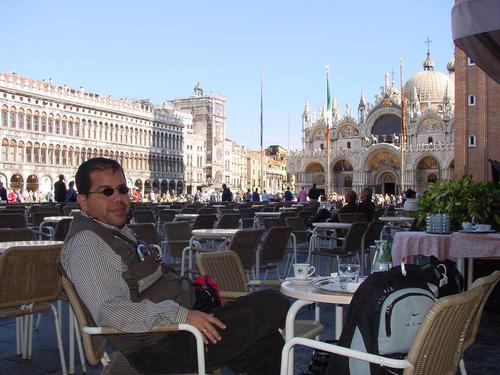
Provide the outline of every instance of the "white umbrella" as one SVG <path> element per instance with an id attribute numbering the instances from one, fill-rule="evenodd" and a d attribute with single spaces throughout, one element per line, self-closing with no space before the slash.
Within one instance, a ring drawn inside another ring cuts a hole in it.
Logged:
<path id="1" fill-rule="evenodd" d="M 455 45 L 464 51 L 468 57 L 488 75 L 500 84 L 500 0 L 456 0 L 456 3 L 452 10 L 452 34 Z"/>

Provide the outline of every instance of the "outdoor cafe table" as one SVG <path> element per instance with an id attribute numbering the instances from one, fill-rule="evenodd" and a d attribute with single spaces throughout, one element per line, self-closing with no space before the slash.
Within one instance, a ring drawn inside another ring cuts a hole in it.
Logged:
<path id="1" fill-rule="evenodd" d="M 43 227 L 45 226 L 54 225 L 54 226 L 62 220 L 65 219 L 73 219 L 73 216 L 46 216 L 48 217 L 44 217 L 42 222 L 40 223 L 39 228 L 39 232 L 43 232 Z"/>
<path id="2" fill-rule="evenodd" d="M 343 322 L 343 305 L 350 305 L 354 292 L 345 290 L 341 292 L 336 292 L 324 291 L 313 286 L 312 283 L 300 284 L 294 283 L 290 281 L 286 281 L 281 284 L 280 292 L 286 296 L 298 299 L 290 306 L 287 313 L 285 329 L 285 342 L 294 337 L 294 322 L 297 314 L 302 307 L 314 303 L 321 303 L 336 304 L 335 323 L 335 339 L 339 339 L 342 330 Z M 317 314 L 314 318 L 319 320 L 319 314 L 317 309 Z"/>
<path id="3" fill-rule="evenodd" d="M 495 258 L 500 257 L 500 233 L 472 233 L 454 232 L 450 234 L 433 234 L 424 232 L 408 231 L 406 232 L 396 232 L 393 241 L 392 250 L 393 266 L 398 265 L 403 261 L 411 261 L 411 257 L 421 255 L 429 256 L 433 255 L 440 259 L 444 259 L 449 258 L 453 260 L 457 260 L 457 266 L 462 273 L 464 272 L 464 259 L 468 258 L 468 287 L 472 281 L 473 262 L 474 258 Z"/>
<path id="4" fill-rule="evenodd" d="M 41 246 L 58 245 L 62 245 L 63 241 L 40 240 L 33 240 L 29 241 L 14 241 L 0 242 L 0 254 L 7 249 L 13 247 L 28 247 Z"/>

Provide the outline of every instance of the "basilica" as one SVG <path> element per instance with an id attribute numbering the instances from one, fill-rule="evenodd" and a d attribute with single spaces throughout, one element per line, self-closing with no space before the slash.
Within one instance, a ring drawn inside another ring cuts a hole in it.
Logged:
<path id="1" fill-rule="evenodd" d="M 429 51 L 423 65 L 423 70 L 413 75 L 404 85 L 404 96 L 400 92 L 387 72 L 384 84 L 374 99 L 374 104 L 367 103 L 362 92 L 358 107 L 356 120 L 349 108 L 341 116 L 334 98 L 331 115 L 324 109 L 318 113 L 311 113 L 307 101 L 302 116 L 302 150 L 291 152 L 287 166 L 291 182 L 297 192 L 301 187 L 310 188 L 314 182 L 319 190 L 341 193 L 348 189 L 360 190 L 369 186 L 375 193 L 390 194 L 398 194 L 402 191 L 410 188 L 418 192 L 424 192 L 428 184 L 439 179 L 452 179 L 454 164 L 454 93 L 454 59 L 447 64 L 448 73 L 438 72 L 435 67 Z M 402 130 L 402 115 L 406 118 L 406 142 L 403 143 Z M 327 118 L 332 118 L 332 124 L 328 134 L 330 141 L 327 146 Z M 403 115 L 401 108 L 401 97 L 405 102 Z M 331 173 L 326 173 L 329 165 Z"/>

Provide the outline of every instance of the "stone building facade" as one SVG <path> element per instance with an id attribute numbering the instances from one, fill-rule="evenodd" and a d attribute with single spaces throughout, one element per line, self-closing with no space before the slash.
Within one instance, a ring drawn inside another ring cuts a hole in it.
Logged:
<path id="1" fill-rule="evenodd" d="M 328 185 L 331 192 L 343 193 L 347 189 L 360 190 L 365 187 L 371 187 L 375 193 L 399 194 L 402 190 L 401 181 L 403 179 L 403 190 L 411 188 L 419 192 L 425 191 L 427 184 L 438 179 L 453 179 L 454 159 L 454 70 L 453 61 L 447 64 L 448 74 L 434 70 L 434 61 L 428 52 L 421 71 L 413 75 L 405 84 L 407 138 L 404 150 L 404 175 L 401 179 L 401 116 L 401 95 L 387 72 L 384 85 L 374 99 L 374 104 L 367 103 L 361 93 L 356 120 L 347 105 L 342 117 L 334 100 L 332 112 L 332 123 L 328 157 L 326 143 L 326 108 L 318 113 L 310 113 L 307 101 L 302 115 L 302 150 L 291 152 L 287 167 L 290 180 L 294 182 L 297 192 L 303 185 L 307 190 L 314 182 L 324 192 L 327 186 L 327 156 L 330 160 L 330 180 Z"/>
<path id="2" fill-rule="evenodd" d="M 184 191 L 183 166 L 183 128 L 193 120 L 190 116 L 168 108 L 159 108 L 147 101 L 133 101 L 108 97 L 86 92 L 82 86 L 76 90 L 65 85 L 59 86 L 50 81 L 32 79 L 3 71 L 0 75 L 0 123 L 2 148 L 0 155 L 0 179 L 10 188 L 44 193 L 51 190 L 59 174 L 63 174 L 68 182 L 73 179 L 79 164 L 92 157 L 101 156 L 117 159 L 124 168 L 128 184 L 136 187 L 145 195 L 152 189 L 157 193 L 173 190 L 179 192 Z"/>

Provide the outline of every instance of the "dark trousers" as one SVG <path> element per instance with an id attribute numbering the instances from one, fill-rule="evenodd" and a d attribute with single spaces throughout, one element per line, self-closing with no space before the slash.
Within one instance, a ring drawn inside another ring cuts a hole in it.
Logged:
<path id="1" fill-rule="evenodd" d="M 277 329 L 284 327 L 288 304 L 287 298 L 275 290 L 263 290 L 238 299 L 212 310 L 213 314 L 226 325 L 226 330 L 218 329 L 222 339 L 218 344 L 211 343 L 206 346 L 205 359 L 208 372 L 225 365 L 238 373 L 247 373 L 247 375 L 277 375 L 280 371 L 281 352 L 284 341 Z M 152 374 L 193 372 L 197 371 L 196 352 L 196 342 L 192 334 L 185 332 L 173 332 L 164 335 L 157 344 L 148 346 L 129 354 L 125 353 L 131 365 L 143 373 Z"/>

